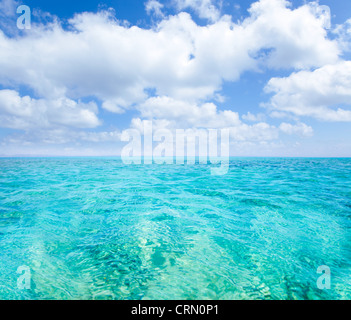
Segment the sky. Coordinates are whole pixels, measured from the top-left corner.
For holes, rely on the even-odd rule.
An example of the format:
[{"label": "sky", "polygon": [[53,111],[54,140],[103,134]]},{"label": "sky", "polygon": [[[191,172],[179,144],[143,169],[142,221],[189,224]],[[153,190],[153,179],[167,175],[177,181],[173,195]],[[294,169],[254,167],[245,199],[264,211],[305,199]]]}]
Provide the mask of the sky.
[{"label": "sky", "polygon": [[[215,0],[150,0],[52,1],[30,0],[26,1],[0,0],[0,156],[118,156],[126,143],[121,141],[125,130],[132,129],[143,131],[144,120],[152,120],[154,129],[230,129],[230,156],[343,157],[351,157],[351,0],[292,1],[280,0],[237,1]],[[31,28],[22,30],[17,27],[17,9],[21,4],[31,8]]]}]

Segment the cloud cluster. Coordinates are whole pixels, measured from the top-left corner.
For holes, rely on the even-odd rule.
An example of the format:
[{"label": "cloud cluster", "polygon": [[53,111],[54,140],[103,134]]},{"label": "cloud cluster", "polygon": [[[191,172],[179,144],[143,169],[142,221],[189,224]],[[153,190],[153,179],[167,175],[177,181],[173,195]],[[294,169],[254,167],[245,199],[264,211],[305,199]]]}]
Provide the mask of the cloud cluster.
[{"label": "cloud cluster", "polygon": [[158,17],[164,17],[162,10],[164,6],[164,5],[159,2],[160,1],[154,0],[147,0],[149,1],[145,3],[145,9],[148,15],[153,14],[157,16]]},{"label": "cloud cluster", "polygon": [[168,97],[153,97],[141,104],[138,108],[143,118],[148,119],[165,119],[175,121],[175,127],[182,128],[190,127],[209,128],[220,128],[234,126],[240,123],[239,114],[230,110],[220,111],[217,110],[217,106],[213,103],[204,103],[199,105],[180,100],[176,100]]},{"label": "cloud cluster", "polygon": [[21,97],[15,90],[0,90],[0,121],[2,127],[27,130],[32,129],[44,128],[53,129],[64,126],[78,128],[93,128],[99,125],[99,120],[97,116],[98,108],[94,102],[87,103],[77,102],[63,97],[55,99],[34,99],[28,96]]},{"label": "cloud cluster", "polygon": [[220,12],[219,5],[222,4],[217,2],[219,1],[211,0],[173,0],[178,10],[181,11],[185,9],[190,8],[196,12],[200,18],[206,19],[212,22],[218,21],[220,17]]},{"label": "cloud cluster", "polygon": [[343,61],[336,64],[324,66],[313,71],[302,71],[295,73],[285,78],[274,78],[270,80],[265,89],[269,93],[274,93],[272,98],[268,107],[273,109],[291,113],[297,116],[310,116],[325,121],[351,121],[351,110],[347,110],[339,106],[351,106],[351,61]]},{"label": "cloud cluster", "polygon": [[299,134],[299,135],[308,137],[313,135],[313,128],[303,123],[299,123],[295,125],[289,124],[291,123],[287,123],[283,122],[279,127],[280,130],[285,133],[290,135],[295,134]]},{"label": "cloud cluster", "polygon": [[[173,16],[164,16],[162,3],[155,0],[149,0],[146,4],[146,11],[159,16],[160,20],[153,28],[143,28],[129,25],[117,19],[113,11],[78,14],[68,21],[68,26],[64,27],[55,19],[50,23],[36,25],[27,33],[10,37],[0,30],[0,86],[9,89],[0,91],[0,116],[2,127],[31,130],[37,127],[54,129],[63,127],[92,128],[99,126],[103,120],[98,118],[98,105],[108,112],[123,113],[132,109],[139,112],[138,120],[151,119],[163,125],[186,127],[230,127],[236,139],[276,139],[280,133],[309,135],[313,132],[309,126],[286,124],[276,127],[264,122],[265,116],[248,114],[242,119],[259,123],[246,125],[235,110],[221,110],[215,104],[215,99],[221,92],[223,84],[228,81],[238,81],[243,73],[270,70],[295,70],[290,77],[270,79],[265,92],[273,94],[268,107],[273,110],[300,116],[310,116],[329,121],[351,121],[351,113],[343,108],[334,109],[330,107],[339,104],[350,104],[350,62],[342,61],[340,41],[329,39],[327,30],[330,26],[330,11],[314,2],[293,9],[287,0],[259,0],[251,5],[248,17],[235,23],[229,15],[221,15],[220,2],[212,0],[172,0],[179,12],[191,8],[200,17],[210,21],[207,25],[198,25],[189,13],[181,12]],[[25,87],[35,94],[36,98],[19,95],[18,87]],[[10,0],[1,0],[0,7],[9,8]],[[95,101],[86,104],[80,101]]]},{"label": "cloud cluster", "polygon": [[257,69],[263,62],[270,67],[299,68],[317,67],[336,62],[339,53],[337,43],[328,39],[323,25],[325,17],[316,16],[313,7],[306,5],[294,10],[287,8],[284,0],[262,0],[253,4],[250,10],[250,17],[239,23],[233,23],[227,15],[217,22],[206,26],[198,26],[186,12],[162,20],[154,30],[126,26],[115,20],[110,12],[88,13],[79,14],[69,21],[70,25],[69,30],[65,30],[57,23],[47,26],[38,26],[24,37],[9,38],[0,32],[0,66],[1,72],[0,83],[5,85],[22,84],[32,88],[40,97],[53,98],[64,95],[74,99],[92,95],[106,103],[107,109],[116,111],[144,101],[148,98],[146,90],[154,87],[157,94],[177,99],[195,100],[212,98],[215,92],[221,89],[223,80],[237,80],[244,71]]},{"label": "cloud cluster", "polygon": [[333,31],[333,33],[337,36],[339,44],[343,51],[347,52],[351,51],[351,19],[348,19],[346,22],[340,25],[337,25]]}]

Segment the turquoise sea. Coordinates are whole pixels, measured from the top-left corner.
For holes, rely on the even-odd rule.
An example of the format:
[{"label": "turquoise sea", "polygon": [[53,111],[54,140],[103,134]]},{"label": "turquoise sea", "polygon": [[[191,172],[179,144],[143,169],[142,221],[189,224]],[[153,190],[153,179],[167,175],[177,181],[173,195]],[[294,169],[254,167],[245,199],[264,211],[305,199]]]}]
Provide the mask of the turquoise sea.
[{"label": "turquoise sea", "polygon": [[[351,159],[231,158],[229,173],[223,176],[211,176],[209,165],[125,165],[117,158],[18,158],[12,159],[0,159],[0,299],[351,299]],[[319,290],[317,268],[324,265],[331,269],[331,290]],[[30,289],[21,289],[17,284],[20,274],[16,272],[22,265],[30,270]]]}]

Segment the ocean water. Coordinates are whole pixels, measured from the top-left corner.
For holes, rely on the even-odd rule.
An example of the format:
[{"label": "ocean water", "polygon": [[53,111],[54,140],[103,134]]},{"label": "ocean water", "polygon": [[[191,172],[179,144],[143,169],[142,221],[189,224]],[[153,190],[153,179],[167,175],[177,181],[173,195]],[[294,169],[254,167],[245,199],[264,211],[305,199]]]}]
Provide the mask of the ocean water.
[{"label": "ocean water", "polygon": [[[211,176],[208,165],[125,165],[117,158],[33,158],[29,159],[0,159],[0,299],[253,299],[351,299],[351,159],[231,159],[229,173],[223,176]],[[326,290],[317,289],[318,266],[329,266],[331,273],[331,288]],[[21,270],[30,270],[30,288],[23,288],[19,279]]]}]

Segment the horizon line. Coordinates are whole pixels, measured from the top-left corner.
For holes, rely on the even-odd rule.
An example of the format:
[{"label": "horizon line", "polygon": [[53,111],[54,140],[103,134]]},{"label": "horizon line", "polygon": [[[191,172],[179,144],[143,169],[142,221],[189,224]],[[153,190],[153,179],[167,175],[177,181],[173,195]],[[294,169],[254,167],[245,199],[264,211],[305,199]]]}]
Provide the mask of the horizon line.
[{"label": "horizon line", "polygon": [[[119,155],[81,155],[77,156],[57,155],[9,155],[4,156],[0,155],[0,159],[31,158],[119,158],[120,160],[121,156]],[[309,159],[307,158],[314,159],[351,159],[351,156],[229,156],[229,159],[238,158],[275,158],[298,159],[298,158],[305,159]],[[184,158],[175,156],[171,157],[162,157],[142,156],[139,157],[127,157],[130,159],[139,158],[143,159],[147,158],[160,159],[160,158],[165,159],[174,158],[172,159],[180,158]],[[199,155],[194,157],[184,157],[185,161],[187,158],[194,159],[192,158],[199,159]],[[213,158],[224,158],[219,156]]]}]

